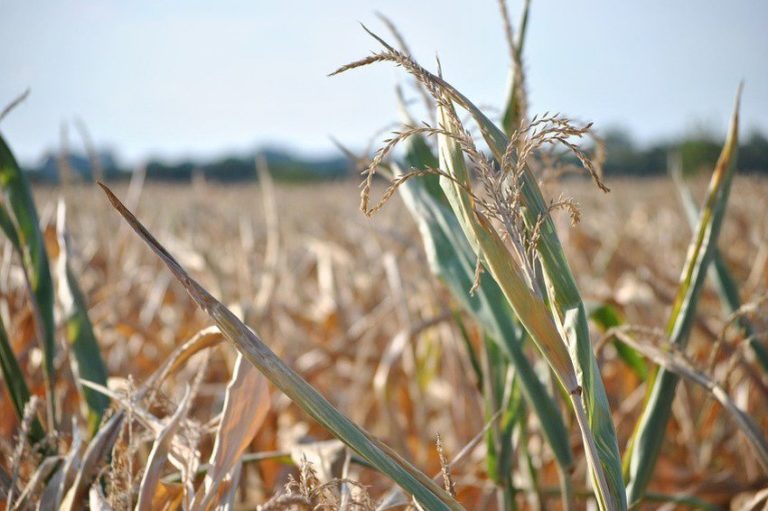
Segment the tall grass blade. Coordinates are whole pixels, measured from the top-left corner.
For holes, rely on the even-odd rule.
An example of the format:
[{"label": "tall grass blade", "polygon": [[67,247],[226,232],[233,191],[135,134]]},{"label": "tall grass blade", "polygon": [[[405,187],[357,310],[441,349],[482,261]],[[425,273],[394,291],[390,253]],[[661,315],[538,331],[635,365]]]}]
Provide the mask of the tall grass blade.
[{"label": "tall grass blade", "polygon": [[475,294],[470,293],[474,280],[476,257],[472,248],[461,230],[461,226],[450,208],[437,200],[427,187],[425,178],[437,178],[433,176],[425,176],[410,180],[400,187],[400,193],[405,203],[418,223],[422,239],[432,272],[444,282],[458,302],[471,313],[483,330],[496,342],[515,368],[523,394],[538,418],[544,435],[562,469],[569,474],[573,467],[573,457],[567,430],[559,408],[538,377],[522,348],[522,330],[513,320],[514,315],[498,285],[489,274],[482,273]]},{"label": "tall grass blade", "polygon": [[[607,397],[591,344],[585,308],[572,273],[565,257],[546,203],[541,193],[536,177],[526,165],[521,176],[521,199],[526,222],[530,230],[537,226],[540,237],[536,249],[543,268],[547,284],[546,288],[557,324],[557,329],[563,332],[567,339],[577,371],[588,422],[596,442],[600,467],[594,467],[594,474],[604,473],[608,490],[599,494],[606,501],[601,504],[613,509],[626,509],[626,498],[617,440]],[[461,93],[440,77],[433,74],[398,52],[378,36],[371,34],[386,50],[340,68],[331,75],[377,62],[391,62],[401,66],[427,86],[431,93],[441,100],[443,95],[470,113],[497,162],[502,162],[509,142],[505,134],[478,108]],[[549,353],[560,358],[560,353]],[[532,334],[532,338],[537,339],[537,335]]]},{"label": "tall grass blade", "polygon": [[[98,343],[89,317],[85,299],[69,264],[69,246],[65,226],[65,210],[64,203],[60,202],[58,207],[57,228],[59,251],[56,267],[58,278],[58,294],[65,326],[65,334],[73,356],[71,360],[76,381],[85,380],[105,386],[107,385],[107,370],[102,359]],[[97,431],[103,415],[109,404],[109,399],[101,393],[79,385],[78,388],[87,406],[87,418],[88,430],[91,436]]]},{"label": "tall grass blade", "polygon": [[30,290],[32,308],[34,312],[38,337],[43,353],[43,369],[46,385],[47,420],[51,431],[56,429],[55,369],[54,364],[55,353],[54,294],[48,258],[39,224],[38,216],[28,183],[5,140],[0,135],[0,183],[16,229],[18,245],[26,279]]},{"label": "tall grass blade", "polygon": [[[584,403],[589,411],[590,400],[585,398],[582,404],[582,388],[579,384],[569,350],[551,316],[546,302],[529,288],[521,269],[510,255],[504,242],[488,221],[475,210],[473,199],[467,191],[471,188],[471,182],[465,165],[463,152],[454,137],[460,135],[456,114],[448,110],[451,106],[446,99],[439,107],[439,122],[452,136],[442,133],[438,135],[440,167],[452,177],[441,176],[440,182],[471,245],[499,286],[511,307],[569,395],[581,431],[587,457],[597,491],[598,501],[602,509],[614,509],[622,506],[623,486],[619,488],[620,495],[614,500],[614,484],[610,487],[601,462],[606,445],[605,439],[595,439],[587,422]],[[571,331],[578,315],[574,308],[565,313],[564,332]],[[591,347],[587,346],[590,355],[597,371]],[[614,431],[608,414],[608,426]],[[581,312],[587,322],[582,303]],[[615,448],[615,432],[612,437]]]},{"label": "tall grass blade", "polygon": [[519,394],[515,395],[512,389],[515,385],[507,358],[502,356],[498,343],[486,335],[485,340],[485,386],[484,390],[485,412],[485,420],[488,421],[498,409],[501,413],[498,421],[494,421],[486,436],[487,453],[486,460],[490,479],[496,484],[501,510],[511,510],[515,508],[515,495],[512,477],[514,445],[513,440],[513,431],[524,418],[522,412],[523,406]]},{"label": "tall grass blade", "polygon": [[[587,311],[590,319],[599,326],[603,332],[621,325],[625,322],[619,312],[611,305],[607,303],[593,304],[587,303]],[[642,356],[634,349],[614,336],[611,336],[611,340],[619,356],[628,367],[643,381],[648,377],[648,368]]]},{"label": "tall grass blade", "polygon": [[106,186],[101,184],[113,206],[136,232],[163,261],[196,302],[217,324],[224,334],[249,362],[259,369],[269,380],[301,408],[378,470],[389,477],[415,498],[424,507],[431,510],[459,510],[463,509],[451,496],[430,479],[382,443],[376,440],[333,407],[330,403],[300,376],[275,355],[261,339],[232,313],[189,276],[179,264],[118,199]]},{"label": "tall grass blade", "polygon": [[6,106],[0,112],[0,122],[5,119],[5,117],[21,103],[26,100],[30,93],[30,89],[28,88],[13,100]]},{"label": "tall grass blade", "polygon": [[[736,313],[742,305],[737,284],[730,271],[726,262],[717,246],[714,246],[712,266],[709,271],[711,278],[715,285],[725,312],[730,315]],[[683,204],[687,219],[692,229],[696,228],[700,214],[699,209],[689,189],[684,181],[680,166],[670,166],[670,171]],[[750,320],[743,315],[738,317],[737,324],[759,364],[765,372],[768,372],[768,348],[755,337],[755,330]]]},{"label": "tall grass blade", "polygon": [[[561,329],[566,333],[583,392],[583,398],[589,424],[596,441],[600,463],[605,474],[609,491],[606,496],[612,503],[607,506],[617,509],[626,509],[626,497],[621,471],[621,465],[616,434],[605,389],[591,344],[585,307],[564,253],[546,203],[542,195],[535,176],[527,165],[522,175],[521,198],[525,206],[524,212],[528,226],[539,225],[541,236],[537,248],[546,279],[549,296]],[[501,162],[508,143],[506,136],[471,102],[448,84],[447,90],[452,98],[470,113],[477,123],[496,160]]]},{"label": "tall grass blade", "polygon": [[502,117],[502,126],[506,134],[510,135],[519,128],[521,121],[526,117],[525,78],[522,56],[527,29],[530,7],[530,0],[524,0],[517,39],[513,34],[505,1],[500,0],[500,6],[507,36],[511,60],[508,94]]},{"label": "tall grass blade", "polygon": [[[713,172],[706,198],[681,276],[680,283],[666,331],[671,342],[682,349],[686,345],[693,323],[699,296],[714,250],[725,213],[732,180],[735,172],[738,143],[738,132],[740,87],[725,144]],[[641,500],[654,471],[669,419],[678,379],[678,375],[661,368],[654,378],[645,406],[636,426],[630,445],[627,461],[628,484],[627,489],[629,501],[633,504]]]},{"label": "tall grass blade", "polygon": [[[518,400],[520,407],[520,418],[517,422],[517,427],[515,432],[514,445],[519,446],[518,453],[519,464],[522,468],[523,479],[526,485],[525,491],[531,509],[541,510],[546,509],[544,492],[541,484],[540,469],[536,457],[529,447],[531,444],[528,427],[528,410],[525,402],[519,399],[519,389],[513,388],[513,396]],[[563,511],[573,511],[575,504],[575,500],[571,475],[558,470],[558,474],[561,481],[561,498]]]}]

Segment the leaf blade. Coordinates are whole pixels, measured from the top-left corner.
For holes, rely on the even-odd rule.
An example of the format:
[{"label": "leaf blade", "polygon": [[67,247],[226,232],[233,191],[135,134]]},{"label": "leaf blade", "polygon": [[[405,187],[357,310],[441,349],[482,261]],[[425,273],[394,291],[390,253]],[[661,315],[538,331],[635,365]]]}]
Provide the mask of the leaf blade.
[{"label": "leaf blade", "polygon": [[15,223],[18,242],[17,247],[20,251],[24,271],[30,290],[32,306],[35,315],[39,338],[44,358],[43,366],[46,386],[47,421],[53,430],[56,424],[55,389],[55,368],[54,364],[55,350],[54,295],[48,257],[39,224],[38,215],[28,183],[5,139],[0,135],[0,183]]},{"label": "leaf blade", "polygon": [[566,427],[559,409],[539,379],[522,349],[522,333],[512,319],[514,315],[496,282],[486,274],[480,275],[480,283],[473,296],[470,295],[474,277],[474,254],[455,217],[446,206],[434,200],[421,179],[417,178],[408,181],[399,189],[404,202],[418,222],[432,272],[442,280],[462,306],[472,314],[479,324],[500,347],[513,364],[519,376],[521,388],[528,403],[537,413],[542,430],[560,466],[569,472],[573,465],[573,456]]},{"label": "leaf blade", "polygon": [[[99,346],[89,317],[85,298],[69,265],[69,247],[65,230],[65,211],[63,201],[58,206],[57,232],[59,251],[56,267],[58,278],[58,289],[59,301],[61,305],[66,337],[74,357],[70,359],[77,382],[82,379],[107,387],[108,373],[100,352]],[[78,389],[88,407],[87,419],[89,434],[94,435],[97,431],[103,415],[109,405],[108,397],[90,388],[78,384]]]},{"label": "leaf blade", "polygon": [[227,339],[274,384],[306,412],[380,471],[391,478],[429,509],[458,511],[463,509],[452,497],[425,475],[401,458],[384,444],[376,440],[338,411],[321,395],[299,375],[278,358],[258,336],[187,274],[175,259],[146,229],[106,186],[100,183],[111,203],[136,232],[162,260],[201,308],[215,321]]},{"label": "leaf blade", "polygon": [[[673,344],[682,347],[686,345],[695,316],[695,312],[701,288],[714,253],[714,249],[725,214],[731,183],[735,172],[738,147],[738,131],[740,94],[739,90],[727,137],[711,179],[706,201],[699,218],[698,226],[694,235],[682,273],[678,290],[667,327],[667,334]],[[650,480],[661,449],[664,434],[670,415],[678,378],[674,373],[661,368],[656,375],[641,416],[637,423],[630,445],[627,461],[628,484],[627,491],[630,503],[640,502]]]}]

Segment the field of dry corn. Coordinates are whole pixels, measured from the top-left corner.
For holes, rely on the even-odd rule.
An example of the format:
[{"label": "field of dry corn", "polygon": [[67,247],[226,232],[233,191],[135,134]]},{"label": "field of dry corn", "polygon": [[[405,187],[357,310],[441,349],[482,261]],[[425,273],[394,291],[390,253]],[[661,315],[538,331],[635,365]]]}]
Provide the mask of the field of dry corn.
[{"label": "field of dry corn", "polygon": [[[139,192],[117,184],[115,191],[195,279],[252,327],[270,348],[348,416],[431,476],[441,472],[441,454],[447,461],[458,499],[469,510],[497,509],[495,488],[486,473],[483,399],[463,338],[482,351],[480,332],[430,272],[416,225],[397,195],[371,220],[359,212],[357,181],[310,185],[276,185],[270,204],[258,185],[230,186],[196,183],[190,187],[150,184]],[[52,260],[56,260],[56,205],[60,196],[66,203],[72,267],[84,293],[113,391],[129,397],[186,341],[213,324],[155,256],[114,211],[95,184],[66,189],[36,188],[35,195]],[[565,212],[554,215],[566,253],[586,302],[611,303],[647,342],[662,342],[654,335],[667,320],[692,233],[670,180],[608,180],[612,191],[605,195],[584,179],[562,181],[550,195],[565,193],[580,203],[581,222],[572,227]],[[768,484],[745,439],[711,394],[683,381],[673,402],[672,417],[650,488],[648,507],[674,507],[667,496],[695,496],[687,505],[736,507]],[[361,509],[373,508],[361,495],[377,501],[392,488],[392,482],[353,458],[350,464],[329,434],[270,385],[268,411],[245,450],[235,509],[254,509],[284,492],[290,480],[295,495],[308,494],[331,478],[350,480]],[[180,427],[196,466],[206,464],[237,351],[224,340],[181,362],[156,389],[155,400],[137,402],[120,430],[110,462],[101,468],[108,502],[115,509],[131,509],[156,436],[138,416],[148,412],[162,423],[175,414],[182,400],[190,400]],[[768,380],[754,364],[742,341],[726,329],[728,319],[709,280],[705,286],[687,352],[699,368],[714,377],[765,432],[768,428]],[[743,302],[757,302],[753,322],[764,333],[768,325],[764,300],[768,289],[768,181],[738,176],[735,181],[719,246],[740,288]],[[33,394],[45,394],[41,360],[23,275],[9,241],[0,241],[0,313]],[[622,451],[631,433],[645,397],[646,386],[619,358],[594,324],[592,336]],[[527,423],[527,449],[536,471],[515,468],[518,506],[558,507],[558,473],[534,414]],[[36,470],[28,447],[20,446],[20,429],[7,393],[0,392],[0,467],[22,489]],[[72,420],[82,406],[65,349],[56,358],[60,452],[66,453],[73,440]],[[571,415],[565,414],[577,460],[574,480],[576,497],[589,491],[581,441]],[[161,466],[164,505],[171,509],[181,493],[173,463]],[[553,382],[540,358],[529,345],[526,353],[545,381]],[[323,509],[274,499],[271,509]],[[312,496],[312,506],[322,505],[322,490]],[[704,193],[704,180],[693,187],[698,198]]]}]

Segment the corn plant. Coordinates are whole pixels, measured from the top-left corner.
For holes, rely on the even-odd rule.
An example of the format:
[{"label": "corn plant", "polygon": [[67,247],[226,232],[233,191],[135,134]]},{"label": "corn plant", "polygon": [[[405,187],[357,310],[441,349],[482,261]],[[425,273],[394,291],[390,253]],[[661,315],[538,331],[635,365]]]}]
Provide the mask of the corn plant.
[{"label": "corn plant", "polygon": [[[768,349],[756,339],[756,330],[748,318],[743,315],[738,314],[742,306],[738,285],[731,272],[719,248],[714,245],[712,259],[712,266],[709,271],[710,279],[716,286],[724,311],[730,315],[735,315],[735,323],[748,341],[749,346],[762,369],[768,372]],[[678,159],[670,158],[672,162],[668,170],[677,188],[688,221],[692,229],[696,229],[698,220],[701,215],[699,208],[690,190],[683,179],[682,166]]]},{"label": "corn plant", "polygon": [[[666,331],[671,343],[682,348],[686,346],[692,327],[698,300],[710,264],[715,254],[715,247],[726,210],[731,184],[735,173],[738,142],[739,90],[727,138],[711,179],[704,206],[699,216],[698,223],[680,279],[680,283]],[[654,375],[645,406],[631,441],[627,458],[628,496],[632,503],[640,500],[654,471],[655,463],[662,445],[678,380],[677,375],[662,368]]]},{"label": "corn plant", "polygon": [[[107,201],[94,205],[117,210],[126,229],[93,235],[99,246],[89,264],[104,264],[107,283],[91,296],[81,290],[63,200],[59,202],[55,225],[41,225],[30,187],[6,143],[0,136],[0,227],[8,240],[0,275],[9,283],[10,266],[28,285],[4,303],[0,325],[0,368],[20,434],[7,463],[0,467],[0,492],[8,509],[233,509],[252,488],[247,464],[276,463],[273,487],[259,487],[259,509],[462,510],[495,497],[498,510],[545,509],[558,497],[563,509],[575,509],[584,499],[607,511],[652,502],[710,510],[718,507],[698,496],[649,490],[663,446],[681,380],[704,391],[705,398],[728,414],[760,471],[768,474],[768,444],[755,403],[730,396],[729,383],[697,362],[687,349],[707,273],[714,277],[727,319],[711,353],[710,370],[733,325],[763,371],[768,364],[759,321],[748,321],[738,287],[716,247],[736,166],[738,98],[728,136],[701,209],[678,180],[693,235],[666,331],[627,325],[628,314],[609,299],[585,303],[571,268],[584,271],[575,258],[568,262],[552,216],[561,209],[577,222],[581,211],[569,198],[545,199],[544,178],[551,148],[581,167],[604,192],[598,154],[582,148],[592,129],[559,115],[530,116],[525,80],[524,51],[530,3],[526,0],[515,28],[503,0],[499,4],[511,62],[506,100],[498,123],[445,80],[441,68],[432,73],[415,61],[391,20],[381,17],[399,44],[397,48],[371,32],[383,50],[339,69],[337,73],[383,61],[399,66],[412,78],[432,120],[418,124],[398,89],[403,124],[364,165],[361,208],[369,217],[397,195],[417,227],[423,253],[408,240],[408,255],[424,256],[437,284],[417,270],[386,289],[374,281],[382,267],[387,278],[401,270],[395,254],[380,258],[379,244],[356,231],[323,247],[346,264],[307,256],[307,232],[277,221],[284,191],[273,185],[264,160],[256,161],[265,209],[266,247],[257,280],[251,276],[255,242],[248,219],[239,215],[236,235],[218,217],[205,225],[187,203],[180,216],[197,230],[208,224],[203,249],[161,243],[136,217],[144,173],[135,173],[124,202],[103,183]],[[461,448],[450,461],[439,435],[432,463],[441,470],[434,478],[427,475],[429,456],[408,460],[416,438],[423,440],[432,430],[384,443],[359,418],[375,409],[370,425],[381,415],[393,421],[396,433],[452,424],[443,434]],[[157,351],[164,342],[153,330],[173,330],[167,353],[151,359],[141,381],[109,379],[101,349],[124,355],[142,333],[136,321],[146,328],[138,353]],[[19,329],[13,315],[22,301],[28,309],[41,354],[41,374],[24,374],[25,358],[17,355]],[[269,445],[298,411],[336,440],[292,442],[287,450]],[[615,383],[617,368],[629,381],[648,386],[646,401],[629,411],[609,407],[604,381]],[[226,307],[229,291],[199,283],[187,269],[223,278],[234,266],[238,274],[238,307]],[[421,310],[440,313],[416,327],[409,322],[408,285],[430,290]],[[349,466],[368,471],[364,476],[393,487],[375,504]],[[378,363],[373,390],[402,389],[403,410],[392,395],[369,397],[365,369]],[[196,208],[233,207],[204,184],[196,183],[206,193]],[[68,429],[64,395],[77,395],[81,414]],[[341,291],[338,267],[360,259],[360,269]],[[417,369],[410,373],[403,355],[403,381],[389,374],[407,348]],[[208,365],[217,364],[218,390],[204,397]],[[635,432],[621,458],[617,430],[623,434],[637,414]],[[102,330],[90,323],[105,312],[112,342],[99,343]],[[749,385],[768,396],[761,374],[748,367]],[[297,213],[295,226],[319,228],[311,214]],[[185,370],[192,378],[176,390],[165,383]],[[380,199],[373,199],[378,175],[390,180]],[[320,193],[320,202],[305,206],[312,214],[334,202]],[[212,363],[211,351],[226,342],[234,348]],[[151,250],[129,243],[129,226]],[[386,333],[371,344],[365,337],[383,326]],[[329,215],[328,232],[338,232],[338,215]],[[735,356],[720,367],[752,364]],[[469,459],[468,479],[453,477]],[[72,371],[57,371],[56,362],[67,358]],[[609,342],[616,350],[612,360],[600,351]],[[134,302],[125,319],[117,316],[126,302]],[[179,238],[164,225],[157,237]],[[423,336],[428,349],[407,345]],[[42,397],[47,408],[44,421],[37,414]],[[99,316],[88,313],[91,299],[97,301]],[[407,325],[392,339],[392,323]],[[396,146],[403,144],[403,159],[393,157]],[[354,295],[358,280],[369,294]],[[291,236],[300,248],[285,252]],[[603,336],[594,345],[590,325]],[[429,387],[438,371],[444,384]],[[289,399],[271,396],[270,384]],[[249,453],[259,442],[270,450]],[[299,343],[299,361],[290,351]],[[127,360],[129,372],[140,365]],[[74,182],[64,195],[76,193]]]},{"label": "corn plant", "polygon": [[28,184],[5,140],[0,137],[0,185],[3,189],[5,201],[0,208],[3,212],[0,216],[3,220],[0,225],[16,250],[21,260],[29,291],[30,304],[34,313],[37,335],[43,354],[43,372],[46,384],[47,422],[48,430],[56,430],[57,421],[56,417],[55,374],[54,359],[56,351],[54,315],[54,292],[48,257],[40,227],[37,213]]},{"label": "corn plant", "polygon": [[[439,174],[441,187],[478,261],[492,276],[519,320],[551,367],[568,395],[581,432],[599,503],[606,510],[626,507],[617,443],[606,398],[589,340],[586,313],[565,260],[549,212],[534,177],[527,165],[527,156],[541,144],[583,135],[584,131],[559,118],[546,118],[530,123],[531,138],[526,138],[526,130],[511,141],[473,104],[440,77],[431,73],[377,36],[372,34],[384,46],[384,51],[342,67],[335,74],[376,62],[389,61],[401,66],[420,82],[437,103],[438,126],[410,127],[396,135],[379,151],[366,171],[361,206],[368,215],[380,209],[382,201],[371,206],[369,194],[373,177],[380,163],[398,142],[412,135],[434,134],[438,139],[439,168],[419,169],[395,178],[394,187],[411,178],[428,173]],[[456,113],[454,103],[466,108],[477,121],[499,165],[500,173],[478,149]],[[472,162],[493,203],[484,202],[475,194],[465,157]],[[544,278],[549,285],[543,286],[535,271],[539,261],[544,270]],[[503,234],[513,247],[511,252],[493,223],[494,219],[501,226]],[[583,157],[588,170],[594,173],[591,164]],[[532,252],[538,255],[535,261],[529,256]],[[581,369],[581,375],[577,376],[576,366]]]},{"label": "corn plant", "polygon": [[[485,270],[491,274],[519,321],[552,368],[571,401],[582,435],[599,506],[606,509],[623,509],[627,506],[617,441],[610,410],[591,345],[587,321],[587,312],[567,263],[549,212],[559,205],[570,209],[568,202],[545,204],[529,162],[540,145],[562,143],[573,153],[604,191],[608,191],[599,178],[594,164],[567,139],[586,135],[587,129],[574,127],[565,119],[548,117],[525,119],[525,95],[521,69],[522,39],[514,41],[508,18],[504,16],[513,63],[512,84],[503,119],[506,135],[474,104],[441,77],[424,69],[405,51],[398,50],[369,31],[385,49],[366,58],[341,67],[334,74],[379,62],[393,62],[414,77],[434,101],[437,111],[437,125],[408,123],[385,142],[365,170],[361,207],[369,215],[379,210],[398,187],[422,226],[422,234],[429,254],[441,254],[435,247],[435,224],[449,224],[445,219],[429,220],[436,215],[423,204],[442,201],[428,181],[436,175],[453,215],[444,210],[440,216],[453,216],[461,227],[477,262],[473,286],[450,286],[458,299],[480,287],[479,275]],[[737,113],[715,172],[709,194],[689,256],[668,331],[673,343],[684,345],[689,332],[701,286],[701,272],[707,268],[712,252],[707,248],[717,236],[724,212],[735,159]],[[650,400],[641,417],[627,454],[629,503],[639,501],[651,474],[664,434],[677,375],[660,370],[660,380],[654,375]],[[374,175],[398,143],[408,140],[412,149],[405,156],[412,169],[392,171],[391,185],[378,202],[371,204],[370,192]],[[477,149],[473,138],[456,113],[455,106],[463,107],[474,119],[493,156],[493,162]],[[648,372],[636,351],[619,340],[616,345],[620,354],[644,379]],[[439,161],[429,154],[422,136],[436,136]],[[435,273],[445,278],[447,263],[439,261],[439,255],[430,255]],[[508,342],[519,343],[519,336],[507,334]],[[523,32],[527,22],[527,4],[523,16]],[[419,190],[420,198],[414,198],[414,190]],[[475,191],[478,182],[484,193]],[[456,253],[461,242],[452,245]],[[414,157],[417,150],[426,156]],[[424,181],[420,188],[413,182]]]}]

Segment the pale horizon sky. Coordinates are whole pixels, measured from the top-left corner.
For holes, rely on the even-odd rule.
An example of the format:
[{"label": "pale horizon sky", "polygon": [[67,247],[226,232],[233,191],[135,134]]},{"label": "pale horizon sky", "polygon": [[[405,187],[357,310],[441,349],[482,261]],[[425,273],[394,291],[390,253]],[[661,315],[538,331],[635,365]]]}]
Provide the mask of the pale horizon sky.
[{"label": "pale horizon sky", "polygon": [[[29,86],[31,96],[0,124],[0,129],[22,162],[34,161],[46,150],[58,147],[62,122],[69,122],[69,145],[74,151],[83,146],[71,121],[83,119],[98,147],[111,148],[128,165],[153,156],[173,161],[188,157],[208,159],[230,154],[244,154],[264,145],[279,145],[305,153],[332,154],[331,136],[359,149],[382,127],[397,120],[394,86],[406,80],[404,73],[385,63],[330,79],[326,75],[340,65],[378,50],[377,43],[361,30],[358,21],[391,40],[375,12],[381,11],[396,22],[419,61],[432,70],[438,53],[447,79],[478,104],[500,106],[506,93],[509,60],[495,0],[456,1],[452,0],[327,1],[323,2],[134,0],[126,3],[109,0],[0,0],[0,109]],[[635,3],[606,0],[533,0],[525,56],[532,113],[551,111],[594,122],[598,129],[623,126],[641,143],[678,136],[701,126],[723,134],[739,81],[746,81],[742,106],[743,134],[756,128],[768,133],[768,2],[761,0],[674,2],[659,0]],[[521,1],[509,1],[515,22]]]}]

